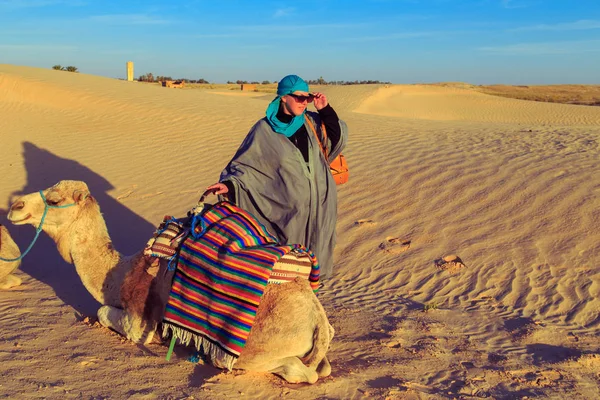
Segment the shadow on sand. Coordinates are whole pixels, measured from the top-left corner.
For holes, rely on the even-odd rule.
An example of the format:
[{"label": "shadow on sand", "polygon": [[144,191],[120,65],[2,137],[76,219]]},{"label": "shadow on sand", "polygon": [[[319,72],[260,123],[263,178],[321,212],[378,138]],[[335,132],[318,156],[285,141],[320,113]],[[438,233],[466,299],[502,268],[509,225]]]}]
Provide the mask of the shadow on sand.
[{"label": "shadow on sand", "polygon": [[[139,216],[109,195],[109,191],[114,188],[105,178],[79,163],[73,160],[62,158],[29,142],[23,142],[23,157],[27,175],[27,183],[20,191],[12,193],[10,198],[5,200],[6,208],[0,208],[0,223],[8,226],[12,237],[22,250],[26,249],[34,236],[34,229],[29,225],[14,227],[6,218],[10,202],[22,195],[48,188],[61,180],[77,180],[84,181],[99,204],[103,213],[109,233],[116,249],[124,254],[132,254],[142,249],[155,228],[147,221]],[[46,234],[41,234],[35,246],[23,261],[20,269],[34,278],[50,286],[62,301],[84,315],[95,315],[99,305],[85,289],[73,266],[66,263],[59,254],[53,241]]]},{"label": "shadow on sand", "polygon": [[539,366],[543,366],[547,364],[552,364],[580,358],[585,353],[577,349],[540,343],[526,345],[527,353],[531,354],[534,365]]}]

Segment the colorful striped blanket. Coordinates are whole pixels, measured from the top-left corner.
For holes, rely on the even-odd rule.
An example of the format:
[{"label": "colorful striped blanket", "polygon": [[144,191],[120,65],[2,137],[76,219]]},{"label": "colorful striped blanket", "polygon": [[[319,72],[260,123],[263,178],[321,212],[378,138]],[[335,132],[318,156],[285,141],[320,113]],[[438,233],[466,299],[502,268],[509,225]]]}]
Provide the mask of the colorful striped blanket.
[{"label": "colorful striped blanket", "polygon": [[278,245],[275,237],[249,213],[228,202],[221,202],[195,217],[190,235],[182,244],[163,323],[165,336],[169,331],[186,345],[193,341],[198,351],[209,357],[215,366],[231,370],[243,349],[253,324],[259,304],[275,263],[285,255],[297,254],[302,257],[309,257],[312,267],[309,279],[313,290],[317,290],[319,282],[319,266],[313,253],[299,245]]}]

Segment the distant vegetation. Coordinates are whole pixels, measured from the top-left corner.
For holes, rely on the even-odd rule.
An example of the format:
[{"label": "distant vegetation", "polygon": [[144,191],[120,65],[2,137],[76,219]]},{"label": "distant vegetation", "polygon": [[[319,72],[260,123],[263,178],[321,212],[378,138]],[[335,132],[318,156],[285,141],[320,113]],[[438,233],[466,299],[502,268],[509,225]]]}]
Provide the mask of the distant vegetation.
[{"label": "distant vegetation", "polygon": [[181,78],[174,79],[170,76],[155,76],[151,73],[147,73],[139,76],[138,81],[143,82],[150,82],[173,81],[180,81],[188,83],[193,83],[206,84],[210,83],[206,80],[201,78],[197,80],[184,78],[180,79]]},{"label": "distant vegetation", "polygon": [[[307,80],[308,85],[347,85],[370,84],[390,84],[390,82],[384,82],[376,80],[346,81],[338,80],[340,81],[326,81],[322,77],[316,80]],[[227,84],[261,84],[265,85],[271,83],[270,81],[264,81],[259,83],[258,81],[249,81],[237,80],[236,82],[228,81]],[[277,85],[278,80],[271,82]]]},{"label": "distant vegetation", "polygon": [[[316,80],[307,80],[308,85],[347,85],[370,84],[390,84],[390,82],[384,82],[376,80],[346,81],[338,80],[340,81],[326,81],[321,77]],[[257,81],[245,81],[239,80],[234,82],[230,81],[226,82],[229,84],[234,84],[232,83],[241,84],[262,84],[264,85],[272,83],[268,81],[264,81],[260,83]],[[277,85],[278,81],[276,80],[272,82]]]},{"label": "distant vegetation", "polygon": [[499,85],[483,85],[473,87],[477,90],[487,94],[517,99],[557,103],[583,105],[591,105],[600,106],[600,85],[541,85],[521,86]]},{"label": "distant vegetation", "polygon": [[[157,82],[169,80],[174,81],[182,81],[186,83],[209,84],[211,83],[202,78],[197,80],[186,78],[178,78],[174,79],[169,76],[156,76],[152,73],[148,73],[139,76],[138,81],[145,82]],[[390,84],[390,82],[383,82],[375,80],[349,81],[327,81],[321,77],[316,80],[308,80],[307,83],[314,85],[344,85],[367,84]],[[277,84],[278,80],[271,81],[265,80],[261,82],[257,81],[237,80],[235,81],[227,81],[227,84],[249,84],[264,85]]]},{"label": "distant vegetation", "polygon": [[62,67],[61,65],[55,65],[51,68],[54,70],[58,70],[72,72],[79,72],[77,67],[73,66]]}]

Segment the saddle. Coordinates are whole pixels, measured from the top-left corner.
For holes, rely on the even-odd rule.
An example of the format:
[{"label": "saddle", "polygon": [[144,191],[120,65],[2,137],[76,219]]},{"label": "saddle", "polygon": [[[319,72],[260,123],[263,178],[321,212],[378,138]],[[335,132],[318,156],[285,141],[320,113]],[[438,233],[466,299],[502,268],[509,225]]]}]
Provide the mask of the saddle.
[{"label": "saddle", "polygon": [[[184,218],[178,219],[170,215],[165,215],[162,222],[159,225],[153,235],[148,241],[143,252],[145,257],[161,258],[169,260],[169,269],[173,270],[183,241],[189,236],[193,226],[194,216],[200,215],[214,206],[205,204],[205,199],[208,193],[204,193],[195,207],[188,212],[188,216]],[[293,281],[297,277],[308,280],[313,267],[313,263],[306,252],[293,250],[283,256],[274,264],[267,284],[280,284]]]},{"label": "saddle", "polygon": [[[173,265],[172,260],[177,260],[170,291],[162,323],[164,336],[172,332],[171,346],[176,339],[187,345],[193,343],[198,351],[210,358],[213,365],[231,370],[245,346],[255,319],[264,292],[269,284],[284,284],[300,276],[307,278],[313,291],[317,292],[319,284],[319,265],[313,253],[301,245],[280,245],[276,236],[272,235],[253,215],[229,202],[223,201],[207,207],[201,199],[200,204],[192,210],[187,221],[180,224],[169,219],[157,237],[175,244],[180,237],[186,236],[173,256],[171,250],[165,251],[161,242],[155,240],[149,247],[149,252],[156,254],[160,252],[170,257],[169,266]],[[304,271],[307,263],[309,272]]]}]

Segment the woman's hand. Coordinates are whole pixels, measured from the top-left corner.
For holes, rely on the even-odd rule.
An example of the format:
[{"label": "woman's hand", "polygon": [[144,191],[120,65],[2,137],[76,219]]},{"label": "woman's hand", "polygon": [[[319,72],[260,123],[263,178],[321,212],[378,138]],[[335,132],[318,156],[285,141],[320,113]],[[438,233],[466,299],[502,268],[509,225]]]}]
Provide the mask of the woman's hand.
[{"label": "woman's hand", "polygon": [[223,183],[218,182],[220,183],[213,184],[206,188],[206,192],[211,192],[215,194],[216,195],[223,195],[228,193],[229,191],[228,187]]},{"label": "woman's hand", "polygon": [[314,100],[313,100],[315,108],[318,110],[320,110],[328,105],[328,101],[326,95],[322,93],[318,92],[312,94],[314,94]]}]

